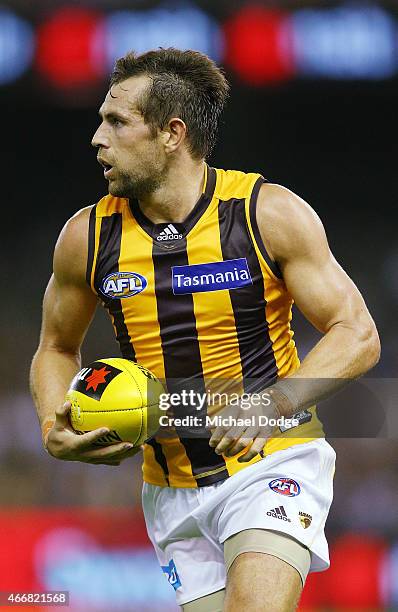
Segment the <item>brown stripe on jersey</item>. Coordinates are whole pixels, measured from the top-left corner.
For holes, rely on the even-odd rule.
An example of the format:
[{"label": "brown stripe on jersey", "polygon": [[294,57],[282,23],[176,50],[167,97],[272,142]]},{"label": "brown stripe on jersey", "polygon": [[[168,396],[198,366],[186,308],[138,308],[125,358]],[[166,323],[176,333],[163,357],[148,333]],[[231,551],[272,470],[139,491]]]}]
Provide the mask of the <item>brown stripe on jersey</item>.
[{"label": "brown stripe on jersey", "polygon": [[277,376],[277,367],[268,328],[268,323],[266,317],[266,302],[264,298],[264,281],[260,265],[246,225],[245,206],[245,199],[233,200],[219,202],[219,222],[222,252],[224,260],[239,259],[245,253],[253,284],[229,291],[236,325],[243,376],[243,383],[245,392],[261,390],[276,380]]},{"label": "brown stripe on jersey", "polygon": [[282,274],[276,262],[271,259],[267,251],[263,241],[261,237],[257,222],[256,213],[258,195],[261,187],[266,182],[263,177],[259,177],[254,186],[251,197],[250,202],[249,211],[250,209],[250,220],[252,227],[253,232],[257,245],[263,257],[271,270],[277,278],[282,278]]},{"label": "brown stripe on jersey", "polygon": [[[158,317],[167,386],[169,393],[180,393],[185,389],[188,393],[191,389],[198,393],[206,393],[203,375],[192,294],[174,295],[172,288],[172,266],[189,265],[186,247],[186,238],[178,241],[178,246],[171,252],[165,250],[154,241],[152,254],[154,263],[155,281],[155,290],[157,301]],[[183,433],[180,427],[176,429],[191,464],[193,476],[224,468],[221,472],[202,479],[197,479],[198,486],[205,486],[214,482],[228,477],[224,459],[215,453],[209,445],[209,436],[208,432],[197,430],[191,431],[192,437],[187,437],[187,430]],[[180,417],[189,414],[203,418],[203,425],[206,410],[199,411],[194,407],[182,406],[174,409],[174,415]]]},{"label": "brown stripe on jersey", "polygon": [[147,439],[146,444],[148,444],[153,448],[155,457],[156,460],[163,470],[166,481],[169,487],[169,472],[166,458],[163,452],[161,444],[157,442],[155,438],[152,438],[148,440]]},{"label": "brown stripe on jersey", "polygon": [[113,319],[114,325],[116,332],[116,338],[119,344],[122,355],[125,359],[135,360],[135,353],[127,327],[125,323],[121,299],[116,299],[108,298],[102,294],[100,290],[103,280],[108,274],[118,272],[122,232],[122,213],[115,213],[102,219],[98,252],[95,275],[95,288],[103,300],[105,305]]},{"label": "brown stripe on jersey", "polygon": [[86,280],[89,286],[91,286],[91,276],[93,263],[94,259],[95,245],[95,237],[96,215],[96,205],[91,208],[89,217],[88,240],[87,266],[86,269]]}]

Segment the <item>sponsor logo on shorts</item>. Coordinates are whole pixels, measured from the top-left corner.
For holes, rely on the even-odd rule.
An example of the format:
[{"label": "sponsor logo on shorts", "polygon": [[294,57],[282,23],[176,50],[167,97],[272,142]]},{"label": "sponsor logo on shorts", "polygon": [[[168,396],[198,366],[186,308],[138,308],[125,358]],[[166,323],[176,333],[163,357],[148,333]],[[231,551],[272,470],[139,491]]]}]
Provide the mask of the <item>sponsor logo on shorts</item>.
[{"label": "sponsor logo on shorts", "polygon": [[173,586],[174,590],[177,590],[180,586],[181,588],[181,582],[179,578],[175,564],[172,558],[168,565],[164,566],[161,566],[162,571],[166,574],[168,582]]},{"label": "sponsor logo on shorts", "polygon": [[281,478],[272,480],[269,484],[270,489],[274,492],[289,497],[293,497],[299,495],[301,490],[300,486],[295,480],[288,478],[285,477]]},{"label": "sponsor logo on shorts", "polygon": [[307,529],[311,524],[312,520],[312,516],[304,512],[300,511],[299,512],[299,519],[301,524],[304,529]]},{"label": "sponsor logo on shorts", "polygon": [[197,264],[172,267],[172,281],[173,293],[176,295],[200,292],[207,292],[223,290],[238,289],[252,284],[252,280],[246,258],[240,258],[238,259],[228,260],[211,263]]},{"label": "sponsor logo on shorts", "polygon": [[288,517],[283,506],[278,507],[271,510],[267,511],[267,515],[287,522],[291,522],[291,521]]},{"label": "sponsor logo on shorts", "polygon": [[102,282],[100,289],[105,296],[112,299],[121,299],[133,296],[144,291],[147,285],[147,279],[143,276],[134,272],[113,272],[105,277]]}]

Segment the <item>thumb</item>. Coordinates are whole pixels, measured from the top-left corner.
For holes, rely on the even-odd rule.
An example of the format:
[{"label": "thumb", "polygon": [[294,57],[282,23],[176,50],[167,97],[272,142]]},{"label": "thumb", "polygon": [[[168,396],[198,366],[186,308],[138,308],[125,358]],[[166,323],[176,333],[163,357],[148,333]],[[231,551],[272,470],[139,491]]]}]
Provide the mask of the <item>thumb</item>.
[{"label": "thumb", "polygon": [[62,429],[66,427],[70,427],[69,415],[71,407],[70,401],[67,401],[60,407],[56,409],[56,413],[55,427],[58,429]]}]

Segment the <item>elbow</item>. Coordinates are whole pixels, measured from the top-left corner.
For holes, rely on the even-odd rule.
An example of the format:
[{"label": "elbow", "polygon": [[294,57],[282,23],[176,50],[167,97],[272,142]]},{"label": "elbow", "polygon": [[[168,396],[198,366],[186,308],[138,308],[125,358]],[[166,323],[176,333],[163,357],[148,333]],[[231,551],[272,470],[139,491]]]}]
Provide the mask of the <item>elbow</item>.
[{"label": "elbow", "polygon": [[381,347],[379,335],[375,324],[372,319],[361,332],[359,345],[360,347],[360,353],[363,370],[363,374],[371,369],[379,362],[381,354]]}]

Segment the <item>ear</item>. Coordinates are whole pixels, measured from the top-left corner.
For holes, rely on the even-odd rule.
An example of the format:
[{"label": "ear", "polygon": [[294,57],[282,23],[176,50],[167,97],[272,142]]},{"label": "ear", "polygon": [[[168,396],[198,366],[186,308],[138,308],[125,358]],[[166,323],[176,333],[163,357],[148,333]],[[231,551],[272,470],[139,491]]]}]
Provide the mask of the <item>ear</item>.
[{"label": "ear", "polygon": [[162,141],[163,139],[166,154],[175,152],[181,145],[185,139],[187,131],[187,128],[185,122],[179,118],[172,118],[165,127],[162,131]]}]

